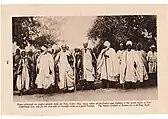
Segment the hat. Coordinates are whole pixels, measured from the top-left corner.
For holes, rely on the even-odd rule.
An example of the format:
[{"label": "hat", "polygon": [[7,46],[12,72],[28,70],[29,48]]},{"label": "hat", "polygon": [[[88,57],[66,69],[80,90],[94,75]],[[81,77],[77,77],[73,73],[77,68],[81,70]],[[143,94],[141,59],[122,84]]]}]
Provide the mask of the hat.
[{"label": "hat", "polygon": [[121,43],[120,42],[120,46],[125,44]]},{"label": "hat", "polygon": [[22,49],[21,52],[26,52],[26,50],[24,49]]},{"label": "hat", "polygon": [[42,50],[44,51],[48,49],[44,46],[42,46],[41,49]]},{"label": "hat", "polygon": [[155,45],[153,45],[149,47],[151,48],[149,49],[154,48],[155,48]]},{"label": "hat", "polygon": [[128,41],[127,40],[126,45],[131,45],[132,47],[132,42],[130,41]]},{"label": "hat", "polygon": [[48,51],[52,52],[52,48],[49,48]]},{"label": "hat", "polygon": [[110,47],[110,42],[106,41],[104,42],[104,46]]},{"label": "hat", "polygon": [[62,44],[61,47],[66,47],[67,45],[66,44]]}]

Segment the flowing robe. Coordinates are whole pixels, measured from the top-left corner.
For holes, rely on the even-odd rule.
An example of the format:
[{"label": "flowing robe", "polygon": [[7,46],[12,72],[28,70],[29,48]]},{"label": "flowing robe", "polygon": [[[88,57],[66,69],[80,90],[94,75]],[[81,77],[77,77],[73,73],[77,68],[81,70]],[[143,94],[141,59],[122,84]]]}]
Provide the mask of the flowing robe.
[{"label": "flowing robe", "polygon": [[121,64],[120,77],[120,82],[121,84],[125,82],[131,82],[136,83],[139,78],[136,68],[138,60],[137,59],[137,55],[135,50],[131,50],[131,51],[126,50],[126,52],[125,50],[122,56]]},{"label": "flowing robe", "polygon": [[86,48],[88,49],[84,50],[86,49],[82,49],[82,54],[83,68],[83,79],[86,79],[86,81],[94,81],[95,80],[93,75],[94,75],[95,70],[94,72],[93,61],[93,56],[91,52],[91,49]]},{"label": "flowing robe", "polygon": [[147,61],[147,53],[145,51],[141,50],[139,51],[137,51],[137,53],[140,57],[142,61],[145,66],[146,70],[148,68]]},{"label": "flowing robe", "polygon": [[143,50],[139,51],[136,51],[137,55],[137,69],[136,67],[139,78],[138,80],[141,82],[145,81],[143,80],[148,80],[148,75],[146,69],[145,64],[147,64],[147,62],[145,58],[144,57],[145,54],[142,54],[145,52]]},{"label": "flowing robe", "polygon": [[19,67],[17,71],[18,76],[17,77],[17,86],[18,90],[21,90],[25,88],[27,90],[29,90],[29,84],[30,80],[29,73],[29,67],[28,58],[25,57],[23,58],[24,57],[20,58],[19,65]]},{"label": "flowing robe", "polygon": [[35,55],[31,55],[33,56],[28,56],[29,60],[29,69],[30,81],[31,83],[29,84],[35,83],[36,71],[36,60]]},{"label": "flowing robe", "polygon": [[118,50],[117,52],[117,56],[119,63],[120,65],[121,63],[121,61],[122,55],[124,51],[125,50]]},{"label": "flowing robe", "polygon": [[76,82],[77,82],[81,80],[82,78],[82,56],[80,52],[75,52],[75,56],[74,54],[75,60],[74,59],[75,63],[75,70],[76,74],[75,72]]},{"label": "flowing robe", "polygon": [[64,52],[62,51],[56,56],[55,61],[56,62],[58,63],[59,73],[59,80],[58,85],[60,89],[64,89],[73,90],[74,88],[74,75],[73,70],[68,61],[69,52],[68,54],[68,52]]},{"label": "flowing robe", "polygon": [[52,85],[54,85],[54,61],[52,55],[48,53],[43,52],[38,58],[37,61],[37,67],[39,70],[36,80],[36,83],[38,88],[42,88],[46,89],[50,87]]},{"label": "flowing robe", "polygon": [[154,52],[154,53],[151,51],[149,51],[147,55],[147,59],[148,63],[149,71],[148,73],[156,73],[157,71],[157,52]]},{"label": "flowing robe", "polygon": [[[105,79],[111,81],[117,81],[117,78],[116,77],[119,73],[119,65],[117,55],[114,49],[112,48],[108,48],[110,49],[103,49],[99,55],[98,57],[97,64],[97,71],[100,75],[100,79]],[[109,57],[105,57],[106,54]]]},{"label": "flowing robe", "polygon": [[120,75],[120,71],[123,70],[121,68],[121,64],[122,56],[124,52],[124,50],[119,50],[117,51],[117,55],[119,66],[119,73]]}]

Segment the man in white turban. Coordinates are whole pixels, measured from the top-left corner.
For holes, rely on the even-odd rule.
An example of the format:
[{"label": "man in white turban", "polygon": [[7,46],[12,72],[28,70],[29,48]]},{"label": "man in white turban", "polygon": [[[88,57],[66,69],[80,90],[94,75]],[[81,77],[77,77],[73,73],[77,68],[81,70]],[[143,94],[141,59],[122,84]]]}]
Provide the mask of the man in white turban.
[{"label": "man in white turban", "polygon": [[153,46],[150,46],[150,50],[147,55],[147,59],[149,71],[148,70],[149,75],[149,79],[154,81],[150,81],[150,83],[154,83],[156,86],[157,82],[157,53],[155,49],[155,45],[151,45]]},{"label": "man in white turban", "polygon": [[61,48],[62,48],[60,52],[57,55],[55,59],[55,64],[58,65],[59,73],[59,77],[58,86],[60,90],[64,92],[65,91],[74,91],[75,87],[74,77],[74,73],[72,67],[71,68],[69,61],[68,63],[68,58],[70,55],[71,54],[67,51],[67,47],[66,45],[62,45]]},{"label": "man in white turban", "polygon": [[124,51],[124,47],[123,43],[120,43],[120,48],[117,52],[117,56],[119,60],[119,64],[121,64],[121,58]]},{"label": "man in white turban", "polygon": [[137,61],[138,59],[137,66],[137,71],[140,79],[139,80],[140,84],[141,83],[148,80],[148,75],[146,69],[147,65],[146,54],[147,56],[146,52],[142,49],[142,44],[140,43],[138,43],[136,48],[137,56]]},{"label": "man in white turban", "polygon": [[94,89],[94,83],[95,79],[94,75],[95,77],[94,65],[96,61],[95,61],[96,59],[91,48],[88,48],[88,43],[83,43],[83,47],[84,47],[82,50],[82,60],[83,66],[82,64],[83,68],[82,66],[83,76],[83,80],[87,82],[84,84],[86,84],[84,88],[89,89]]},{"label": "man in white turban", "polygon": [[117,78],[119,73],[119,67],[117,55],[114,49],[112,48],[110,48],[110,43],[107,41],[104,42],[105,49],[102,49],[102,50],[98,57],[97,64],[97,72],[100,76],[100,80],[102,81],[102,87],[105,88],[114,87],[115,82],[117,82]]},{"label": "man in white turban", "polygon": [[37,60],[37,76],[36,80],[37,88],[42,89],[48,89],[54,85],[54,61],[52,56],[47,50],[47,46],[42,46],[41,49],[41,53]]},{"label": "man in white turban", "polygon": [[121,59],[120,78],[120,82],[121,84],[125,84],[125,88],[136,88],[135,85],[137,81],[139,78],[136,68],[137,66],[137,56],[136,51],[132,49],[132,43],[131,41],[127,41],[126,45],[127,47],[127,48],[124,52]]}]

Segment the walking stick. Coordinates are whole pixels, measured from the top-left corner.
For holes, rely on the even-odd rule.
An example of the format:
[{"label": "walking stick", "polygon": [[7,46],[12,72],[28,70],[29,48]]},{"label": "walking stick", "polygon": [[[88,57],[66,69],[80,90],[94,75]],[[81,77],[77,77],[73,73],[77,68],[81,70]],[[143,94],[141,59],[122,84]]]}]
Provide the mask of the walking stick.
[{"label": "walking stick", "polygon": [[76,60],[74,55],[74,71],[73,69],[74,73],[73,72],[74,76],[74,90],[76,93],[76,67],[75,66]]},{"label": "walking stick", "polygon": [[[107,81],[108,79],[108,72],[107,69],[108,71],[107,66],[107,59],[105,55],[105,61],[106,73]],[[107,87],[109,88],[109,84]]]},{"label": "walking stick", "polygon": [[127,67],[127,52],[126,50],[125,62],[126,63],[126,67],[124,72],[124,76],[123,80],[124,78],[123,88],[124,90],[125,86],[125,82],[126,83],[125,79]]},{"label": "walking stick", "polygon": [[22,61],[21,63],[21,87],[20,96],[24,95],[23,94],[22,89],[22,69],[23,71],[22,65]]},{"label": "walking stick", "polygon": [[[124,80],[122,86],[123,90],[125,87],[125,79],[127,64],[126,67],[124,71],[124,75],[123,80]],[[125,62],[126,63],[128,62],[126,61],[127,59],[127,53],[126,51]],[[120,81],[121,79],[121,73],[120,75]],[[122,57],[122,60],[121,61],[124,59]],[[121,65],[123,63],[119,64]],[[121,67],[122,66],[120,66],[120,67]],[[121,70],[121,69],[120,68],[120,70]]]},{"label": "walking stick", "polygon": [[124,72],[124,76],[123,80],[124,78],[123,88],[124,90],[125,86],[125,78],[127,66],[126,67]]}]

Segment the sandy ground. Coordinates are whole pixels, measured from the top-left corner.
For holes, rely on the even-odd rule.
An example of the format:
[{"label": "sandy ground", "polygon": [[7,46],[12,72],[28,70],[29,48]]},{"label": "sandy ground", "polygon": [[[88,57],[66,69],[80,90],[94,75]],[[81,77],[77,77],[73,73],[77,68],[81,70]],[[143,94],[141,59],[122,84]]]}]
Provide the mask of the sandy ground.
[{"label": "sandy ground", "polygon": [[158,96],[158,92],[156,87],[149,87],[151,88],[139,89],[129,89],[125,90],[121,89],[99,89],[93,90],[79,91],[71,93],[66,93],[58,94],[60,93],[48,94],[40,94],[28,95],[24,95],[20,96],[16,95],[13,96],[13,100],[16,102],[43,102],[60,101],[109,101],[132,100],[157,100]]}]

